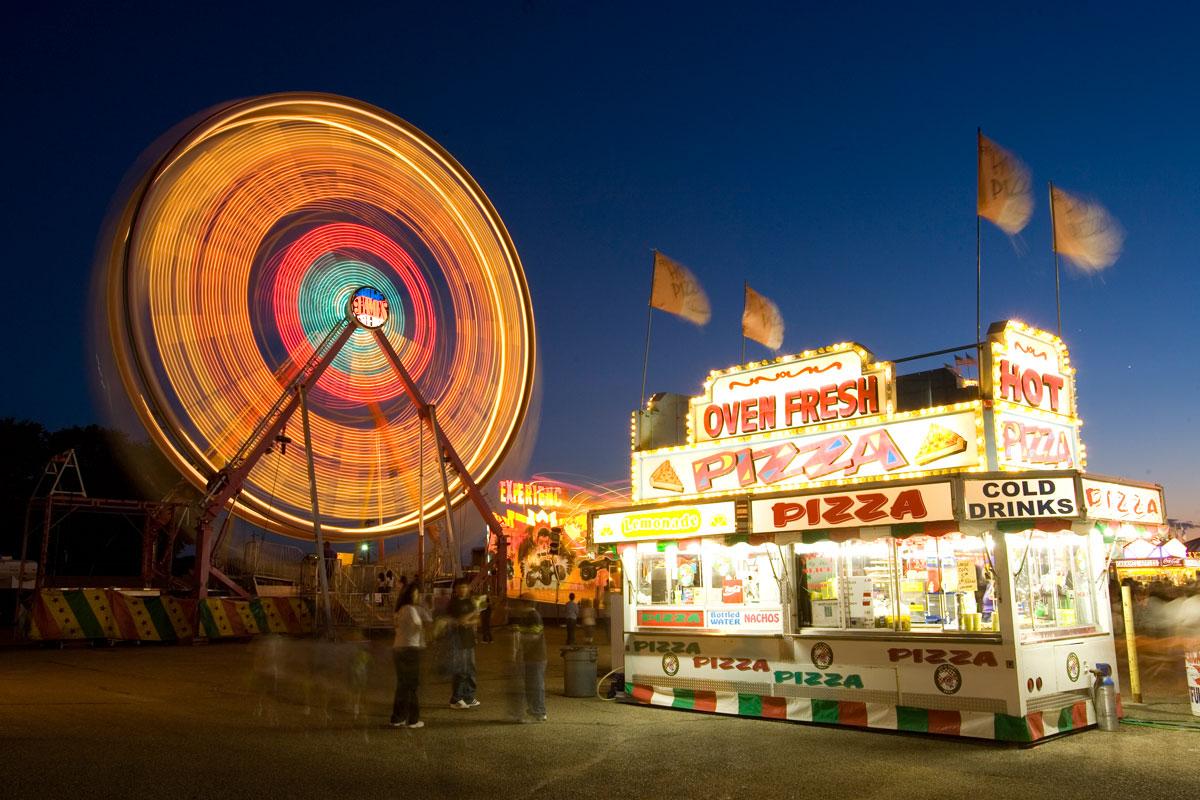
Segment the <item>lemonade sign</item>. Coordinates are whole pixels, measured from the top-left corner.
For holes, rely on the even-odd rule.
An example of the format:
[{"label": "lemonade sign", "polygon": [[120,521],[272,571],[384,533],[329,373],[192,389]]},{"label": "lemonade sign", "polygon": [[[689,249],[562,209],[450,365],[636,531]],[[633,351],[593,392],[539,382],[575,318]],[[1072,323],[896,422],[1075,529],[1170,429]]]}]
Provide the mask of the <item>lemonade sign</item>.
[{"label": "lemonade sign", "polygon": [[621,512],[596,514],[593,521],[594,541],[598,544],[628,541],[679,538],[735,533],[735,501],[718,502],[636,510]]}]

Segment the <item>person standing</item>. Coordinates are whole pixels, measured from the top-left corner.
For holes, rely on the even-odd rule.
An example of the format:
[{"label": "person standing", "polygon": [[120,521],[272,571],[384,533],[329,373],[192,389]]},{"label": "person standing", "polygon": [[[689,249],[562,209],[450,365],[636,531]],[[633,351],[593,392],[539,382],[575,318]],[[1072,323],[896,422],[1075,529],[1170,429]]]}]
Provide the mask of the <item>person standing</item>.
[{"label": "person standing", "polygon": [[580,610],[580,621],[584,631],[585,643],[591,646],[594,642],[594,634],[596,623],[596,610],[593,601],[585,598],[582,602]]},{"label": "person standing", "polygon": [[493,643],[493,637],[491,624],[492,610],[490,592],[486,587],[483,594],[479,597],[480,603],[479,611],[480,613],[480,638],[483,643]]},{"label": "person standing", "polygon": [[421,604],[417,584],[412,584],[399,594],[394,616],[395,632],[393,654],[396,677],[396,687],[390,723],[392,727],[422,728],[424,724],[419,718],[419,695],[420,655],[425,646],[425,635],[424,626],[432,621],[429,612]]},{"label": "person standing", "polygon": [[543,625],[542,620],[534,605],[530,604],[529,608],[524,612],[517,626],[517,633],[519,640],[519,656],[521,661],[524,681],[526,712],[535,721],[544,722],[547,718],[545,702],[545,671],[547,658]]},{"label": "person standing", "polygon": [[570,646],[575,644],[575,631],[579,616],[579,607],[576,602],[574,593],[570,593],[568,601],[565,607],[565,612],[567,631],[566,645]]},{"label": "person standing", "polygon": [[482,704],[476,697],[475,632],[474,628],[478,618],[478,612],[470,595],[470,586],[464,578],[455,583],[455,594],[447,608],[451,621],[447,634],[451,651],[452,695],[450,701],[451,708],[464,709],[477,707]]}]

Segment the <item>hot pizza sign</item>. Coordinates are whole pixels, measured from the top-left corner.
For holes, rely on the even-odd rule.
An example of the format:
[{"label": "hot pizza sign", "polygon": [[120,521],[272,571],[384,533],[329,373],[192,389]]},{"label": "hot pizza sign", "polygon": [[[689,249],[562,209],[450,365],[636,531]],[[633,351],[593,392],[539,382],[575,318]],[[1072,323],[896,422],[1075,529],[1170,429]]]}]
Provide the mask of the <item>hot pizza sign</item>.
[{"label": "hot pizza sign", "polygon": [[997,459],[998,467],[1003,470],[1050,469],[1082,469],[1084,465],[1079,441],[1077,422],[1073,420],[1060,420],[1048,415],[1034,415],[1006,409],[997,411],[995,415],[995,428]]},{"label": "hot pizza sign", "polygon": [[922,472],[979,467],[982,460],[979,443],[982,418],[979,403],[964,403],[931,413],[920,412],[898,416],[886,424],[864,425],[731,442],[713,442],[661,450],[635,452],[633,484],[636,500],[695,497],[725,492],[769,490],[825,485],[837,481],[900,477]]},{"label": "hot pizza sign", "polygon": [[692,399],[690,406],[691,442],[702,442],[879,416],[888,413],[893,402],[892,365],[886,362],[872,363],[871,354],[859,345],[848,343],[777,360],[747,369],[740,368],[711,375],[704,395]]},{"label": "hot pizza sign", "polygon": [[1014,404],[1023,408],[1071,418],[1075,418],[1074,371],[1070,368],[1067,349],[1059,337],[1014,321],[1009,321],[991,331],[992,397],[996,400]]}]

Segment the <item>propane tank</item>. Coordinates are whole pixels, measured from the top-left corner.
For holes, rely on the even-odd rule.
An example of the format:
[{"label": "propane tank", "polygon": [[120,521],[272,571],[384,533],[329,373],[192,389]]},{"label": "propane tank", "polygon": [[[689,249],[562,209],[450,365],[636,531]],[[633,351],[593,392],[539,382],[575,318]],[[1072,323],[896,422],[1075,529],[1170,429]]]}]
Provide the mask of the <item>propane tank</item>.
[{"label": "propane tank", "polygon": [[1090,670],[1095,677],[1093,688],[1093,699],[1097,717],[1097,724],[1100,729],[1106,731],[1117,731],[1119,723],[1117,704],[1116,688],[1111,678],[1112,671],[1110,665],[1105,663],[1097,663],[1094,668]]}]

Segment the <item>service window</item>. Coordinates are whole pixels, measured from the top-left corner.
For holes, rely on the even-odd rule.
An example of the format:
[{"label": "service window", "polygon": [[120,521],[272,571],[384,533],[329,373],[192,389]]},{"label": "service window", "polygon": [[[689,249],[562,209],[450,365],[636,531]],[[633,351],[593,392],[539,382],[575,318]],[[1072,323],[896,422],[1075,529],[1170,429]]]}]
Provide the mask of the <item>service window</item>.
[{"label": "service window", "polygon": [[1006,538],[1014,571],[1017,628],[1022,639],[1041,639],[1075,635],[1098,628],[1089,550],[1087,537],[1065,532],[1028,531],[1023,533],[1009,533]]},{"label": "service window", "polygon": [[685,542],[680,544],[672,543],[660,546],[655,543],[640,543],[637,550],[638,605],[704,605],[704,594],[700,577],[702,573],[698,543]]},{"label": "service window", "polygon": [[902,539],[886,538],[840,542],[826,541],[795,546],[799,576],[798,607],[801,627],[854,629],[873,628],[920,633],[958,633],[989,632],[997,628],[991,538],[951,533],[941,536],[915,536]]},{"label": "service window", "polygon": [[940,536],[915,536],[896,541],[897,552],[900,629],[918,632],[977,632],[999,629],[995,606],[995,582],[992,567],[990,539],[956,533]]}]

